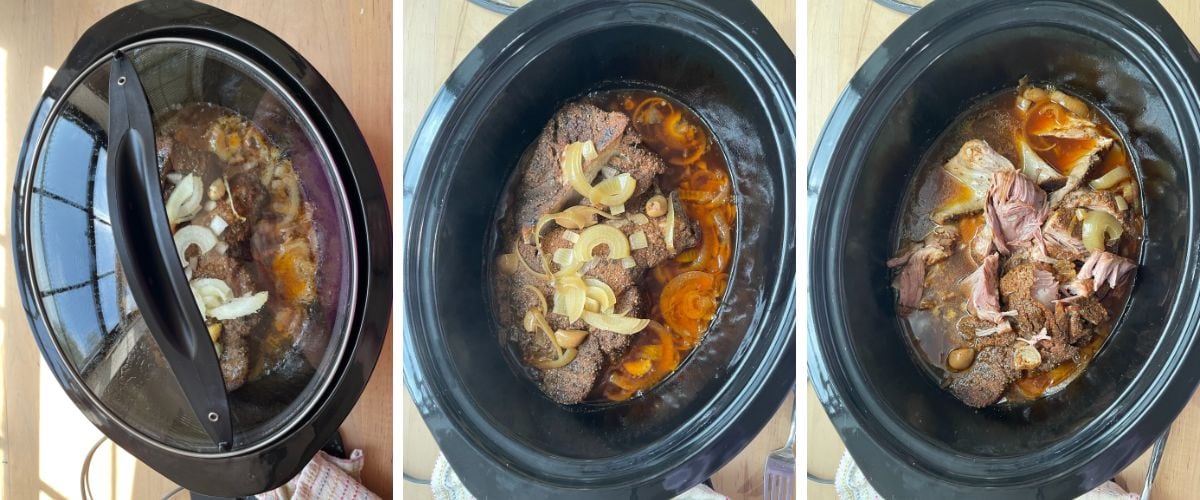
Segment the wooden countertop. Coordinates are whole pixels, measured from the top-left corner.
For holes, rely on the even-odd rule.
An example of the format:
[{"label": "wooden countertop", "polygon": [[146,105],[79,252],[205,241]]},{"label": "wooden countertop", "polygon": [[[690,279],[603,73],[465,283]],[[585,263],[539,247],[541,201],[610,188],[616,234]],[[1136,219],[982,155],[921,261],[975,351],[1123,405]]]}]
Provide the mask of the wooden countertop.
[{"label": "wooden countertop", "polygon": [[[21,305],[12,268],[8,209],[11,205],[11,189],[0,189],[0,204],[6,214],[0,218],[0,279],[0,424],[0,498],[80,498],[80,469],[85,455],[101,435],[72,404],[40,358]],[[208,2],[266,27],[301,53],[324,75],[348,106],[366,138],[390,197],[392,170],[392,50],[392,2],[387,0],[261,0],[253,2],[221,0]],[[33,0],[6,2],[0,20],[0,173],[0,178],[11,184],[22,138],[44,84],[85,30],[102,17],[125,4],[126,0]],[[348,448],[363,448],[366,453],[365,485],[386,498],[392,495],[392,351],[390,334],[369,385],[341,430]],[[109,442],[100,448],[91,469],[92,490],[97,498],[161,498],[176,486]]]},{"label": "wooden countertop", "polygon": [[[906,17],[868,0],[810,0],[807,12],[809,96],[807,145],[810,151],[842,90],[859,67]],[[1155,500],[1192,499],[1200,489],[1200,395],[1195,395],[1173,426],[1152,494]],[[833,478],[844,447],[811,387],[807,387],[808,471],[822,478]],[[1162,0],[1163,4],[1194,42],[1200,39],[1200,2],[1189,0]],[[1149,457],[1148,452],[1117,476],[1117,482],[1131,492],[1140,493]],[[814,499],[831,499],[836,497],[834,487],[807,482],[808,497]]]},{"label": "wooden countertop", "polygon": [[[411,137],[438,89],[461,60],[503,17],[462,0],[408,0],[404,6],[403,20],[404,54],[404,97],[403,138]],[[789,428],[793,400],[789,399],[765,428],[745,450],[713,477],[716,490],[734,499],[762,498],[763,468],[767,454],[785,443]],[[405,473],[421,479],[429,478],[439,450],[405,389],[403,399],[404,451],[403,465]],[[764,12],[794,52],[796,12],[794,0],[755,0],[755,4]],[[430,499],[431,494],[428,486],[404,482],[403,497],[411,499]]]}]

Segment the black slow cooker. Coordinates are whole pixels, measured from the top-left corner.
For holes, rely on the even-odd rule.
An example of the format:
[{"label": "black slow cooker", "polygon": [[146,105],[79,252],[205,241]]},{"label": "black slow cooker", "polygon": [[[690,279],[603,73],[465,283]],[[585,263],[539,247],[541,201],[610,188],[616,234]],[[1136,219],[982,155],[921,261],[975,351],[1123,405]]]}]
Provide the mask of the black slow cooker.
[{"label": "black slow cooker", "polygon": [[[763,428],[795,384],[794,282],[795,57],[750,1],[706,0],[535,0],[505,19],[470,52],[438,93],[414,138],[404,170],[405,286],[404,370],[406,386],[444,455],[467,487],[479,498],[659,498],[679,493],[704,480],[732,458]],[[692,108],[708,125],[726,153],[737,195],[739,247],[732,262],[729,292],[704,341],[674,375],[641,397],[623,404],[561,406],[549,399],[506,357],[486,284],[495,240],[494,225],[505,185],[523,152],[560,107],[592,91],[619,88],[646,88],[666,93]]]},{"label": "black slow cooker", "polygon": [[[331,439],[365,387],[380,351],[390,315],[390,225],[388,207],[374,161],[353,118],[327,82],[294,50],[260,27],[228,13],[188,0],[155,0],[128,6],[101,20],[83,35],[44,92],[23,142],[14,189],[13,217],[15,258],[23,304],[44,359],[73,401],[107,437],[168,478],[195,492],[220,496],[242,496],[266,491],[287,482]],[[252,345],[262,329],[251,331],[247,382],[227,391],[216,348],[189,286],[190,275],[178,253],[164,206],[156,132],[180,108],[199,103],[221,107],[245,118],[276,144],[295,170],[319,245],[315,299],[303,310],[303,322],[266,327],[281,340],[269,347]]]},{"label": "black slow cooker", "polygon": [[[899,27],[863,65],[837,103],[813,153],[808,180],[810,270],[809,374],[813,387],[847,447],[873,486],[887,498],[1073,498],[1108,480],[1134,460],[1167,429],[1195,391],[1200,375],[1198,248],[1197,243],[1200,158],[1200,57],[1176,24],[1157,2],[1122,0],[965,0],[933,2]],[[1061,391],[1029,404],[995,406],[976,411],[960,403],[917,366],[898,318],[886,260],[897,246],[900,206],[919,159],[938,135],[978,98],[1015,85],[1023,77],[1064,87],[1099,104],[1129,139],[1133,167],[1144,190],[1145,242],[1131,299],[1106,343],[1080,376]]]}]

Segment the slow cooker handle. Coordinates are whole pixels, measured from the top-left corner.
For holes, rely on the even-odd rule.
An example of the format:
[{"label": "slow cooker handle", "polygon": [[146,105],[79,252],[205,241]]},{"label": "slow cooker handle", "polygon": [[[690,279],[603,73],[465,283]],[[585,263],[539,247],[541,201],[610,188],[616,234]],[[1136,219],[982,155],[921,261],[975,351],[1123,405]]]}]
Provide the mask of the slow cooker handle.
[{"label": "slow cooker handle", "polygon": [[221,450],[228,450],[232,443],[232,428],[227,397],[218,358],[181,265],[171,232],[161,190],[155,150],[155,137],[149,104],[133,64],[125,54],[119,51],[113,53],[109,82],[109,147],[107,185],[114,237],[123,272],[148,328],[155,339],[184,395],[206,433]]}]

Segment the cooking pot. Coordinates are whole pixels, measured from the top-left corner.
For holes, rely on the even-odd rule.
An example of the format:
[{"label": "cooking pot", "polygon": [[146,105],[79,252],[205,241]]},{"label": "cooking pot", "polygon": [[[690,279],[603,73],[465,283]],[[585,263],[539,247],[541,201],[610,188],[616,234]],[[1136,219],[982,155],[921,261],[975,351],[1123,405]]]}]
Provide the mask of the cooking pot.
[{"label": "cooking pot", "polygon": [[[1200,372],[1200,347],[1197,343],[1197,225],[1200,215],[1195,208],[1200,150],[1199,62],[1194,48],[1159,3],[1121,0],[969,0],[933,2],[900,26],[864,64],[841,97],[819,139],[809,170],[810,321],[808,363],[811,382],[847,447],[873,486],[887,498],[1071,498],[1096,487],[1135,460],[1170,424],[1193,394]],[[998,405],[976,411],[959,402],[919,368],[899,319],[886,261],[898,246],[900,207],[919,160],[937,135],[978,98],[1015,85],[1023,77],[1064,87],[1100,105],[1129,140],[1134,168],[1144,190],[1144,244],[1133,294],[1106,344],[1077,379],[1060,392],[1027,404]]]},{"label": "cooking pot", "polygon": [[[500,498],[656,498],[676,494],[702,481],[733,457],[762,429],[793,386],[794,378],[794,57],[766,20],[749,2],[716,0],[533,1],[504,20],[471,51],[438,93],[414,138],[405,167],[405,383],[446,458],[475,496]],[[644,396],[622,404],[560,406],[543,395],[506,355],[488,292],[488,274],[495,255],[495,224],[504,186],[517,167],[520,156],[559,107],[595,90],[642,87],[666,93],[692,108],[714,133],[731,166],[738,206],[737,242],[727,297],[704,340],[678,371]]]},{"label": "cooking pot", "polygon": [[[156,0],[124,7],[93,25],[74,47],[39,101],[19,155],[12,212],[14,257],[22,301],[43,358],[74,403],[108,438],[168,478],[191,490],[207,495],[246,496],[275,488],[292,478],[334,435],[365,386],[380,351],[390,312],[390,224],[381,182],[366,144],[348,111],[324,79],[294,50],[258,26],[223,11],[190,1]],[[217,349],[205,324],[168,224],[162,191],[175,181],[161,181],[161,130],[183,106],[203,103],[237,112],[277,145],[295,170],[319,245],[314,298],[309,306],[296,306],[302,320],[282,330],[263,320],[247,337],[249,357],[247,382],[230,388],[223,379]],[[271,315],[276,311],[269,301],[256,315]],[[245,266],[272,267],[257,256]]]}]

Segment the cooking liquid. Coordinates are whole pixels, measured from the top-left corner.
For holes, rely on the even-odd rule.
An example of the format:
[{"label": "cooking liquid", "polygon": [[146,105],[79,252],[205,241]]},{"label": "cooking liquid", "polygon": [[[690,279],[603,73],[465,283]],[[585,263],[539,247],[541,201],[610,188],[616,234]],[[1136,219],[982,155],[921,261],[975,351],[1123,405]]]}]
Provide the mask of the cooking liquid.
[{"label": "cooking liquid", "polygon": [[649,306],[647,318],[652,320],[649,327],[638,333],[623,357],[603,370],[589,398],[593,401],[624,401],[649,390],[673,372],[702,339],[708,328],[726,289],[729,267],[733,252],[736,209],[728,167],[717,142],[698,116],[679,102],[658,93],[642,90],[623,90],[594,93],[585,100],[607,111],[619,111],[631,116],[630,123],[642,137],[644,146],[660,156],[666,163],[666,171],[657,178],[663,193],[677,192],[689,218],[697,222],[700,229],[698,245],[647,271],[639,287]]},{"label": "cooking liquid", "polygon": [[[968,139],[982,139],[1021,169],[1017,138],[1025,135],[1025,127],[1035,130],[1046,125],[1047,114],[1033,112],[1025,121],[1016,107],[1016,90],[1009,89],[986,98],[963,114],[932,145],[919,166],[914,190],[909,192],[901,220],[901,241],[920,241],[935,225],[928,215],[945,203],[971,198],[971,191],[945,173],[942,167]],[[977,268],[968,255],[967,245],[983,225],[983,213],[961,217],[954,222],[960,233],[960,241],[956,251],[946,260],[930,267],[927,272],[925,298],[934,298],[936,305],[931,309],[914,311],[904,318],[908,331],[908,337],[924,368],[945,387],[959,374],[945,368],[949,351],[971,345],[958,330],[958,320],[971,314],[967,308],[969,288],[959,282]],[[1081,347],[1077,356],[1047,372],[1032,374],[1019,379],[1011,385],[1001,402],[1030,401],[1060,390],[1082,371],[1103,344],[1126,302],[1130,287],[1124,286],[1105,297],[1101,302],[1109,312],[1108,322],[1097,327],[1097,333],[1087,345]],[[1063,173],[1091,147],[1086,141],[1033,138],[1029,143],[1047,163]],[[1103,153],[1087,179],[1093,179],[1121,165],[1129,165],[1126,147],[1110,121],[1099,113],[1093,112],[1093,118],[1105,136],[1115,139],[1113,145]],[[1118,253],[1137,262],[1142,228],[1141,207],[1136,200],[1130,204],[1131,227],[1122,238]],[[1139,188],[1133,178],[1135,194]]]}]

